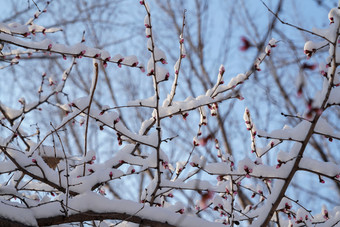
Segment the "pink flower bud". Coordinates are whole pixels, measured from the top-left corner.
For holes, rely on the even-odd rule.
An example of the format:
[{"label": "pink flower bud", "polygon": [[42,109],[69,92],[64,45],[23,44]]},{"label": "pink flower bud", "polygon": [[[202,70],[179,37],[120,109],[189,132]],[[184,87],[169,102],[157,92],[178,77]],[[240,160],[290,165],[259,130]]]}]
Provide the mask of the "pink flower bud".
[{"label": "pink flower bud", "polygon": [[162,58],[161,60],[160,58],[161,63],[164,64],[168,64],[166,60]]},{"label": "pink flower bud", "polygon": [[175,212],[178,213],[183,214],[184,213],[184,209],[183,208],[177,211]]},{"label": "pink flower bud", "polygon": [[190,165],[193,167],[198,167],[198,164],[193,162],[190,162]]},{"label": "pink flower bud", "polygon": [[331,17],[328,19],[330,20],[330,24],[334,23],[334,19],[335,18]]},{"label": "pink flower bud", "polygon": [[145,72],[145,68],[143,67],[144,66],[140,67],[140,70],[144,73]]},{"label": "pink flower bud", "polygon": [[187,113],[183,113],[185,114],[182,114],[184,120],[186,120],[186,119],[189,114]]},{"label": "pink flower bud", "polygon": [[165,76],[165,79],[163,80],[168,80],[170,75],[168,72]]}]

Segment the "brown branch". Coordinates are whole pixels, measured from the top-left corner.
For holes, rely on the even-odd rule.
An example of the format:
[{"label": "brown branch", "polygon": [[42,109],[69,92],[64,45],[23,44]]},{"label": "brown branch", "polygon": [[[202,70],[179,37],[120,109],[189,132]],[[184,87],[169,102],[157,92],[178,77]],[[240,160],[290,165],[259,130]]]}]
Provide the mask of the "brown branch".
[{"label": "brown branch", "polygon": [[[91,106],[93,99],[95,90],[97,85],[98,77],[98,63],[95,62],[94,65],[94,81],[92,81],[91,90],[90,98],[88,106],[86,124],[85,131],[84,148],[84,157],[86,157],[87,153],[87,145],[88,143],[87,139],[88,135],[88,131],[90,115]],[[86,164],[86,162],[84,162],[83,175],[84,176],[85,176]]]}]

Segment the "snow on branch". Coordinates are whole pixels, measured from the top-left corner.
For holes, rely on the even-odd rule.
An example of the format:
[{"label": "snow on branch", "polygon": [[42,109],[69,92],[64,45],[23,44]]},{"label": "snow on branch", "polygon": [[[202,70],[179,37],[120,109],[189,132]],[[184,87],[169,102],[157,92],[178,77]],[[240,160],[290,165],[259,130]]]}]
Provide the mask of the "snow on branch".
[{"label": "snow on branch", "polygon": [[[84,44],[84,34],[81,42],[72,46],[64,45],[46,38],[41,41],[31,41],[27,36],[64,31],[57,28],[45,28],[34,23],[46,11],[48,4],[24,25],[16,23],[0,23],[0,44],[14,46],[19,50],[11,50],[1,56],[15,56],[9,63],[12,68],[21,66],[20,58],[23,54],[39,52],[59,54],[63,58],[72,57],[71,65],[62,65],[61,83],[57,83],[54,75],[40,74],[37,78],[39,86],[33,94],[37,101],[29,102],[27,96],[17,98],[21,108],[16,109],[0,101],[0,163],[0,225],[13,224],[23,224],[31,226],[43,226],[92,222],[101,226],[104,219],[113,225],[125,222],[154,226],[218,226],[231,225],[268,226],[273,224],[282,225],[330,226],[339,223],[340,208],[336,206],[329,210],[325,205],[317,214],[287,192],[298,172],[307,172],[319,180],[321,185],[330,181],[338,184],[340,180],[340,168],[336,162],[321,160],[309,154],[310,146],[318,147],[314,142],[325,137],[329,142],[340,139],[339,127],[333,124],[336,114],[328,119],[324,116],[340,104],[339,93],[340,76],[337,69],[340,64],[339,51],[340,8],[330,10],[329,19],[331,24],[327,29],[308,32],[323,40],[319,43],[307,41],[303,50],[308,59],[319,53],[322,48],[329,48],[326,66],[322,68],[322,83],[317,84],[319,91],[311,92],[314,96],[306,100],[303,114],[295,113],[282,116],[287,117],[294,116],[294,126],[274,124],[267,133],[257,121],[261,107],[256,111],[246,108],[242,117],[246,127],[238,127],[240,132],[250,132],[250,152],[226,152],[229,137],[242,145],[233,131],[220,135],[214,124],[223,127],[229,115],[219,116],[218,108],[225,108],[224,104],[244,99],[241,95],[241,89],[255,73],[261,74],[267,60],[272,58],[274,49],[279,42],[271,38],[251,65],[251,69],[244,73],[236,74],[225,84],[228,68],[219,63],[217,78],[196,95],[183,97],[176,92],[182,88],[180,73],[189,73],[181,69],[184,58],[188,56],[185,47],[186,10],[179,28],[179,52],[174,62],[174,78],[170,74],[166,64],[171,63],[170,54],[158,45],[155,26],[150,7],[145,0],[140,0],[145,16],[140,25],[145,29],[146,50],[149,55],[145,73],[136,56],[110,55],[109,51],[90,47]],[[121,106],[106,99],[106,87],[101,85],[108,62],[140,69],[152,92],[146,99],[129,100]],[[72,80],[74,70],[82,70],[75,65],[84,57],[93,58],[93,77],[83,83],[86,93],[79,93]],[[17,87],[10,95],[17,96],[20,91]],[[131,119],[133,109],[137,109],[136,119]],[[171,149],[179,150],[180,155],[172,155]],[[137,90],[144,91],[145,87],[140,84]],[[128,112],[118,112],[123,108],[128,108]],[[109,88],[112,82],[105,78]],[[45,114],[41,119],[38,110]],[[302,31],[297,26],[285,23]],[[47,85],[51,89],[43,92]],[[206,115],[209,108],[211,116]],[[273,15],[282,22],[277,15]],[[104,133],[109,137],[102,137]]]}]

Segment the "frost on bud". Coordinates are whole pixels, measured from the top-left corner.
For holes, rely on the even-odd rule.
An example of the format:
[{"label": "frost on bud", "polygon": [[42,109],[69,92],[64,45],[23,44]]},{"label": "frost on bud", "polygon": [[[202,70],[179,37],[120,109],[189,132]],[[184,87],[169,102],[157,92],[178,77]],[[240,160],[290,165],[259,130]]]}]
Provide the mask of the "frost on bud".
[{"label": "frost on bud", "polygon": [[225,68],[222,64],[219,69],[219,74],[221,74],[221,77],[223,75],[225,71]]},{"label": "frost on bud", "polygon": [[150,28],[146,28],[145,31],[146,38],[150,38],[151,36],[151,29]]},{"label": "frost on bud", "polygon": [[52,44],[49,44],[47,48],[47,49],[49,52],[52,48]]},{"label": "frost on bud", "polygon": [[325,205],[323,205],[322,208],[322,214],[324,218],[324,219],[328,220],[329,218],[329,214],[327,209]]},{"label": "frost on bud", "polygon": [[184,46],[185,45],[181,45],[181,49],[180,50],[181,54],[181,58],[185,58],[186,56],[186,50]]},{"label": "frost on bud", "polygon": [[256,146],[255,139],[256,133],[257,135],[256,129],[251,119],[249,110],[246,108],[243,116],[247,129],[248,130],[249,130],[251,135],[251,139],[252,143],[251,142],[252,153],[256,153]]},{"label": "frost on bud", "polygon": [[180,62],[178,59],[176,63],[174,66],[174,70],[175,74],[178,74],[179,72],[179,66]]},{"label": "frost on bud", "polygon": [[204,107],[200,107],[202,108],[199,108],[200,116],[200,124],[199,124],[200,126],[205,125],[207,125],[207,121],[206,112]]},{"label": "frost on bud", "polygon": [[335,8],[331,9],[328,15],[328,16],[330,23],[331,24],[335,22],[335,18],[338,19],[339,17],[339,9]]},{"label": "frost on bud", "polygon": [[[222,153],[220,149],[218,149],[217,157],[220,158],[222,158],[223,159]],[[226,160],[222,160],[224,161]]]},{"label": "frost on bud", "polygon": [[309,41],[305,43],[304,48],[304,52],[307,56],[307,60],[308,59],[316,52],[316,47],[315,43],[311,42],[313,41]]},{"label": "frost on bud", "polygon": [[22,97],[17,101],[23,105],[25,105],[26,101],[25,102],[25,98]]},{"label": "frost on bud", "polygon": [[198,138],[196,136],[193,138],[193,142],[194,146],[199,146],[200,143],[199,142]]},{"label": "frost on bud", "polygon": [[271,53],[271,46],[269,45],[267,45],[265,49],[265,52],[269,57]]},{"label": "frost on bud", "polygon": [[55,85],[55,82],[54,82],[52,77],[50,77],[49,80],[49,86],[51,86]]},{"label": "frost on bud", "polygon": [[177,162],[176,165],[176,173],[177,175],[181,173],[183,171],[185,162]]},{"label": "frost on bud", "polygon": [[276,43],[278,42],[273,38],[269,41],[268,45],[273,48],[277,46]]},{"label": "frost on bud", "polygon": [[38,90],[38,93],[42,93],[43,91],[43,89],[41,85]]},{"label": "frost on bud", "polygon": [[167,60],[166,62],[167,59],[165,54],[164,51],[163,51],[160,49],[156,47],[155,46],[154,51],[155,61],[159,61],[163,64],[167,64]]},{"label": "frost on bud", "polygon": [[208,107],[211,109],[211,116],[217,116],[218,103],[212,103],[214,104],[210,107],[212,108]]}]

